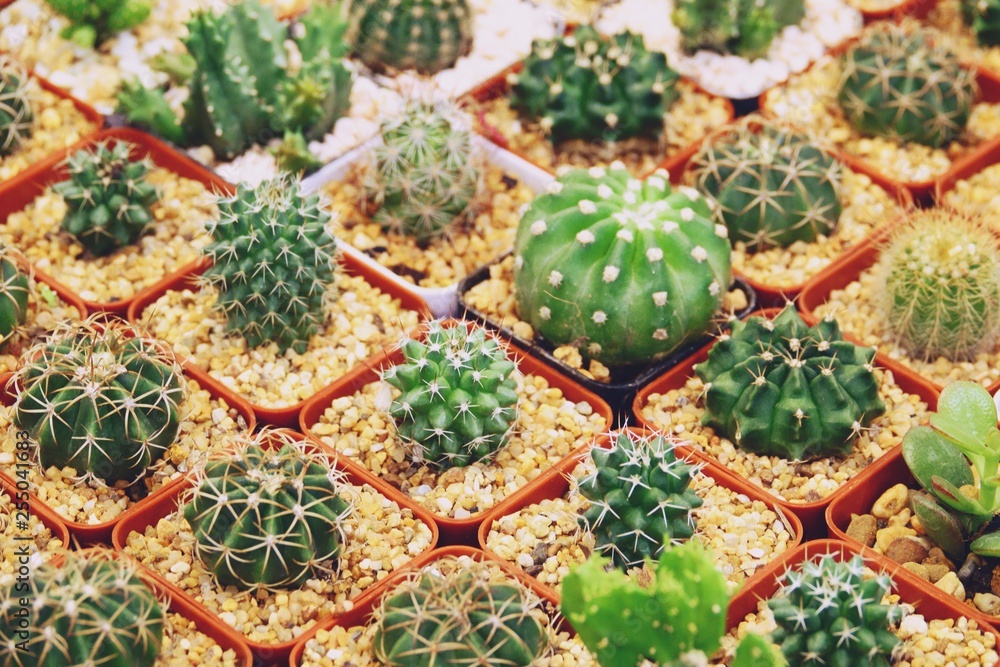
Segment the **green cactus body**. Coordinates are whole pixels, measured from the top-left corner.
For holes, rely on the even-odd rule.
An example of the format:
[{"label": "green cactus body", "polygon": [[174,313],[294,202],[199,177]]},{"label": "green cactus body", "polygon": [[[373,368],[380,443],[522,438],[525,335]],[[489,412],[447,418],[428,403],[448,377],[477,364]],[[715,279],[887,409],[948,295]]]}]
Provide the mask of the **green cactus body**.
[{"label": "green cactus body", "polygon": [[31,286],[30,276],[21,267],[19,262],[22,258],[9,247],[0,242],[0,345],[4,342],[20,327],[25,324],[28,312],[28,302]]},{"label": "green cactus body", "polygon": [[1000,0],[961,0],[962,10],[964,20],[975,33],[980,46],[987,47],[1000,46]]},{"label": "green cactus body", "polygon": [[47,4],[54,10],[68,19],[71,23],[61,31],[61,36],[85,48],[91,48],[104,42],[119,33],[130,29],[146,21],[152,10],[153,0],[46,0]]},{"label": "green cactus body", "polygon": [[[69,667],[87,665],[106,667],[153,667],[157,662],[163,642],[165,613],[155,595],[140,579],[134,566],[124,559],[112,559],[108,552],[96,552],[85,555],[67,551],[63,565],[44,564],[33,570],[31,574],[0,588],[0,645],[4,667]],[[21,610],[29,612],[26,620],[18,614]],[[30,600],[30,606],[25,606],[24,599]]]},{"label": "green cactus body", "polygon": [[317,454],[285,432],[265,430],[238,444],[235,453],[229,452],[207,463],[196,486],[192,488],[183,507],[184,517],[191,527],[196,541],[196,555],[214,575],[219,584],[249,591],[299,588],[310,578],[321,578],[337,571],[342,547],[341,527],[352,507],[339,495],[343,484],[342,476],[325,456]]},{"label": "green cactus body", "polygon": [[885,412],[873,366],[876,349],[859,347],[843,340],[836,321],[828,318],[811,328],[803,322],[793,306],[788,306],[772,321],[760,316],[733,322],[729,335],[722,338],[710,349],[707,361],[693,368],[706,385],[702,422],[746,451],[796,460],[848,454],[860,431]]},{"label": "green cactus body", "polygon": [[56,184],[52,189],[66,201],[68,210],[62,222],[62,229],[73,235],[76,241],[93,256],[104,256],[133,243],[148,230],[154,219],[149,209],[158,199],[156,188],[145,180],[153,164],[148,158],[132,162],[131,157],[134,146],[125,142],[107,143],[78,151],[66,161],[69,179]]},{"label": "green cactus body", "polygon": [[900,641],[889,628],[902,619],[903,611],[899,606],[882,604],[883,597],[891,590],[892,582],[888,574],[865,580],[865,565],[861,556],[856,556],[848,562],[840,562],[832,555],[804,563],[800,570],[786,572],[779,593],[767,602],[779,627],[771,635],[772,640],[779,645],[790,667],[846,667],[857,665],[888,667],[892,664],[891,655]]},{"label": "green cactus body", "polygon": [[677,443],[659,434],[641,435],[628,431],[622,431],[613,435],[613,446],[609,449],[595,447],[590,451],[595,467],[592,474],[580,481],[579,490],[592,504],[579,521],[581,527],[591,532],[596,538],[595,552],[609,556],[616,566],[623,569],[641,566],[646,558],[657,558],[668,544],[689,539],[694,531],[693,511],[704,503],[689,486],[699,468],[675,454]]},{"label": "green cactus body", "polygon": [[466,0],[352,0],[348,9],[349,25],[345,39],[357,56],[369,67],[377,71],[415,69],[418,73],[430,75],[454,66],[459,58],[470,53],[473,38],[472,13]]},{"label": "green cactus body", "polygon": [[775,2],[762,2],[758,0],[677,0],[671,19],[680,32],[683,49],[690,54],[703,49],[725,54],[732,54],[752,60],[766,56],[774,39],[785,27],[801,23],[806,14],[804,0],[783,0]]},{"label": "green cactus body", "polygon": [[6,56],[0,55],[0,157],[12,154],[32,132],[33,113],[27,73]]},{"label": "green cactus body", "polygon": [[842,210],[840,188],[843,166],[836,158],[813,144],[809,138],[759,117],[750,117],[711,142],[705,144],[690,163],[691,174],[696,188],[717,203],[713,208],[717,220],[726,225],[733,242],[742,241],[752,251],[778,246],[786,247],[796,242],[812,242],[821,236],[829,236],[837,227]]},{"label": "green cactus body", "polygon": [[257,100],[263,107],[268,116],[273,116],[279,97],[279,90],[286,77],[288,58],[284,43],[288,28],[278,20],[272,8],[263,6],[260,0],[242,0],[229,6],[222,17],[231,28],[226,44],[227,56],[230,62],[245,64],[250,76],[247,82],[255,91]]},{"label": "green cactus body", "polygon": [[974,74],[961,66],[956,55],[940,44],[936,44],[928,32],[920,29],[908,29],[884,22],[868,28],[859,41],[842,56],[843,71],[837,98],[844,115],[857,131],[866,135],[892,138],[902,142],[914,142],[937,148],[947,145],[961,134],[967,124],[978,90]]},{"label": "green cactus body", "polygon": [[497,566],[486,563],[470,563],[451,557],[436,561],[388,594],[375,612],[373,645],[376,658],[387,667],[475,667],[489,665],[512,667],[528,667],[548,648],[548,639],[538,598],[514,579],[498,579],[491,571]]},{"label": "green cactus body", "polygon": [[445,328],[437,321],[427,326],[423,341],[408,339],[402,345],[403,363],[387,368],[381,379],[402,393],[392,401],[389,412],[396,425],[397,435],[415,449],[417,459],[436,469],[461,467],[492,457],[506,442],[517,415],[518,396],[515,363],[508,358],[507,350],[495,339],[478,328],[469,331],[463,324]]},{"label": "green cactus body", "polygon": [[666,173],[661,171],[643,181],[632,178],[620,162],[609,169],[572,170],[556,179],[544,194],[534,200],[520,221],[516,239],[514,279],[519,316],[554,345],[577,344],[589,356],[609,366],[652,363],[710,329],[731,279],[730,247],[725,226],[713,223],[707,201],[691,187],[672,192]]},{"label": "green cactus body", "polygon": [[116,113],[125,115],[131,124],[161,137],[179,146],[189,145],[187,132],[170,106],[162,90],[145,88],[137,78],[123,82],[116,98]]},{"label": "green cactus body", "polygon": [[678,74],[668,67],[665,54],[646,50],[642,36],[624,32],[609,38],[602,36],[590,25],[580,27],[572,35],[546,40],[536,40],[521,72],[509,75],[511,106],[524,116],[537,121],[555,143],[577,139],[588,141],[614,141],[637,137],[658,138],[664,131],[664,117],[678,96],[675,86]]}]

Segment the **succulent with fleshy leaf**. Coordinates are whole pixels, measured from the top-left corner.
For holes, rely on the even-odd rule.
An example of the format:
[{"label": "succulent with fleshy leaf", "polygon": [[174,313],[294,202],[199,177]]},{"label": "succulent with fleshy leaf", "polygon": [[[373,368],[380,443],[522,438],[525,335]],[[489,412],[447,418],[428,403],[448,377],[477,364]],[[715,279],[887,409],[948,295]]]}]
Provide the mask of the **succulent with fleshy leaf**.
[{"label": "succulent with fleshy leaf", "polygon": [[965,22],[975,34],[979,45],[985,47],[991,47],[1000,45],[1000,0],[961,0],[962,15]]},{"label": "succulent with fleshy leaf", "polygon": [[31,135],[33,121],[33,111],[28,76],[26,72],[6,56],[0,54],[0,156],[12,154]]},{"label": "succulent with fleshy leaf", "polygon": [[153,0],[46,0],[47,4],[55,11],[67,18],[71,23],[61,31],[60,36],[86,48],[97,46],[119,33],[130,29],[146,21],[150,15],[153,5]]},{"label": "succulent with fleshy leaf", "polygon": [[26,271],[23,267],[28,266],[21,254],[5,243],[0,242],[0,346],[19,328],[26,323],[28,312],[28,302],[31,291],[31,282],[30,269]]},{"label": "succulent with fleshy leaf", "polygon": [[752,60],[766,56],[774,39],[785,27],[800,24],[806,15],[805,0],[677,0],[671,19],[680,32],[682,47],[688,54],[703,49],[725,54],[732,54]]}]

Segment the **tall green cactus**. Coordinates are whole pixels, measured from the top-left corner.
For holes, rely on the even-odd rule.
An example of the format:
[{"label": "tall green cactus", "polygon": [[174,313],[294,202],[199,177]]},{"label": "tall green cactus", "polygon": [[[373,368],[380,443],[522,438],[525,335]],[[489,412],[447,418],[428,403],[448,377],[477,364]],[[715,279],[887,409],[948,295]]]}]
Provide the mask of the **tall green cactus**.
[{"label": "tall green cactus", "polygon": [[801,23],[806,13],[804,0],[677,0],[671,19],[680,32],[683,49],[690,54],[703,48],[725,54],[732,54],[752,60],[766,56],[774,39],[785,27]]},{"label": "tall green cactus", "polygon": [[119,33],[132,28],[147,20],[154,4],[153,0],[46,0],[47,4],[54,10],[67,18],[71,23],[60,32],[63,38],[68,39],[85,48],[91,48],[102,43]]},{"label": "tall green cactus", "polygon": [[21,267],[28,266],[22,255],[6,243],[0,242],[0,346],[4,343],[14,332],[26,322],[28,313],[28,303],[31,287],[30,269],[26,270]]},{"label": "tall green cactus", "polygon": [[13,153],[31,134],[33,121],[33,113],[27,73],[6,55],[0,55],[0,157]]}]

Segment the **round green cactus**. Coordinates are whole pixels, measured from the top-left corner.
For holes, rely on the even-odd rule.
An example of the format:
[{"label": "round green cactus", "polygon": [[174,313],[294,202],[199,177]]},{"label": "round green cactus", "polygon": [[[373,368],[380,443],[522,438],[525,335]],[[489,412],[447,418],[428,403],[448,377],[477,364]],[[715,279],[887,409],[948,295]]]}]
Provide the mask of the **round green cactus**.
[{"label": "round green cactus", "polygon": [[991,47],[1000,45],[1000,0],[961,0],[963,18],[968,26],[975,32],[979,46]]},{"label": "round green cactus", "polygon": [[150,15],[153,5],[153,0],[116,0],[112,1],[78,0],[45,0],[49,6],[71,22],[59,33],[64,38],[72,41],[84,48],[92,48],[101,44],[117,34],[143,23]]},{"label": "round green cactus", "polygon": [[179,406],[186,392],[180,368],[160,342],[145,337],[141,331],[129,325],[115,322],[101,323],[92,319],[85,322],[68,324],[54,331],[49,338],[28,350],[14,376],[17,396],[12,419],[17,428],[28,432],[31,440],[37,444],[39,461],[43,467],[71,467],[85,477],[96,478],[110,484],[122,481],[133,482],[142,477],[148,467],[160,459],[177,438],[181,420]]},{"label": "round green cactus", "polygon": [[8,57],[0,54],[0,156],[5,156],[14,152],[32,132],[33,112],[27,74]]},{"label": "round green cactus", "polygon": [[20,254],[0,241],[0,344],[6,341],[20,326],[24,325],[27,319],[29,294],[31,290],[31,279],[28,273],[21,266],[27,266]]},{"label": "round green cactus", "polygon": [[732,54],[752,60],[766,56],[775,38],[785,27],[801,23],[806,13],[805,0],[782,0],[778,2],[762,2],[758,0],[677,0],[671,19],[680,32],[683,49],[689,54],[704,49],[726,54]]},{"label": "round green cactus", "polygon": [[651,363],[710,330],[731,280],[730,248],[726,227],[713,222],[707,201],[691,187],[672,192],[666,173],[661,171],[643,181],[632,178],[620,162],[609,169],[571,170],[551,183],[546,193],[535,199],[522,217],[516,237],[514,278],[519,316],[553,345],[578,344],[587,355],[609,366]]}]

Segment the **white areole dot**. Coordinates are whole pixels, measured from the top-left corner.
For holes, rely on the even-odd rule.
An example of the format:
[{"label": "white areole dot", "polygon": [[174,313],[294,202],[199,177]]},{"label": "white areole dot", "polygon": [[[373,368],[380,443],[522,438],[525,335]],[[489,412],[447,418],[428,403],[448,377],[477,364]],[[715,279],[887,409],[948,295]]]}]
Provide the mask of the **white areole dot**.
[{"label": "white areole dot", "polygon": [[608,283],[612,282],[617,279],[620,273],[620,268],[610,265],[605,267],[602,274],[602,278],[604,282]]},{"label": "white areole dot", "polygon": [[539,315],[542,320],[549,320],[551,317],[551,312],[550,308],[544,306],[539,309]]},{"label": "white areole dot", "polygon": [[708,257],[708,253],[702,246],[697,246],[691,250],[691,257],[695,259],[699,263],[704,262]]},{"label": "white areole dot", "polygon": [[660,291],[652,294],[652,296],[654,303],[657,307],[661,307],[665,306],[667,302],[668,296],[666,291]]},{"label": "white areole dot", "polygon": [[595,166],[588,169],[588,175],[594,178],[603,178],[606,176],[606,172],[604,168]]},{"label": "white areole dot", "polygon": [[595,241],[595,236],[591,231],[587,230],[581,230],[576,236],[576,240],[583,245],[587,245]]},{"label": "white areole dot", "polygon": [[715,226],[715,233],[717,237],[724,238],[728,238],[728,229],[725,225],[717,224]]},{"label": "white areole dot", "polygon": [[559,271],[554,270],[549,273],[548,280],[549,284],[557,288],[561,283],[563,276]]},{"label": "white areole dot", "polygon": [[593,201],[587,200],[581,200],[578,204],[578,208],[580,212],[588,215],[596,213],[597,209],[596,205]]},{"label": "white areole dot", "polygon": [[682,186],[677,189],[686,196],[693,201],[697,201],[702,197],[699,191],[695,189],[688,186]]},{"label": "white areole dot", "polygon": [[666,181],[658,176],[652,176],[647,179],[647,183],[658,190],[665,191],[666,187]]},{"label": "white areole dot", "polygon": [[602,184],[598,187],[597,192],[598,196],[603,199],[608,199],[614,194],[612,189],[606,184]]},{"label": "white areole dot", "polygon": [[514,260],[515,268],[519,269],[523,267],[524,262],[523,255],[517,255]]},{"label": "white areole dot", "polygon": [[627,186],[628,190],[635,191],[640,191],[642,187],[642,182],[636,179],[629,179]]},{"label": "white areole dot", "polygon": [[616,236],[619,239],[630,243],[634,241],[634,235],[630,230],[626,229],[621,229],[617,231]]},{"label": "white areole dot", "polygon": [[563,184],[555,179],[546,186],[546,193],[556,195],[560,194],[563,189]]},{"label": "white areole dot", "polygon": [[591,319],[597,324],[604,324],[607,320],[607,314],[603,311],[595,311]]},{"label": "white areole dot", "polygon": [[651,262],[656,262],[662,260],[664,255],[662,248],[651,248],[647,250],[646,255],[647,259]]},{"label": "white areole dot", "polygon": [[679,225],[675,222],[671,221],[664,221],[661,228],[663,232],[667,233],[671,233],[679,229]]},{"label": "white areole dot", "polygon": [[681,210],[680,215],[681,219],[686,222],[689,222],[693,220],[695,216],[695,212],[690,208],[685,208]]},{"label": "white areole dot", "polygon": [[547,229],[547,223],[543,220],[537,220],[530,225],[530,231],[532,235],[537,236],[543,234]]},{"label": "white areole dot", "polygon": [[635,193],[631,191],[627,191],[629,192],[624,193],[623,198],[628,204],[635,204],[637,201],[637,197]]},{"label": "white areole dot", "polygon": [[713,281],[709,286],[709,293],[713,296],[717,296],[720,292],[720,286],[717,281]]},{"label": "white areole dot", "polygon": [[623,161],[619,160],[615,160],[609,165],[611,170],[618,171],[625,170],[626,167]]},{"label": "white areole dot", "polygon": [[652,335],[653,338],[660,341],[668,339],[669,335],[668,330],[661,328],[660,329],[656,329]]}]

